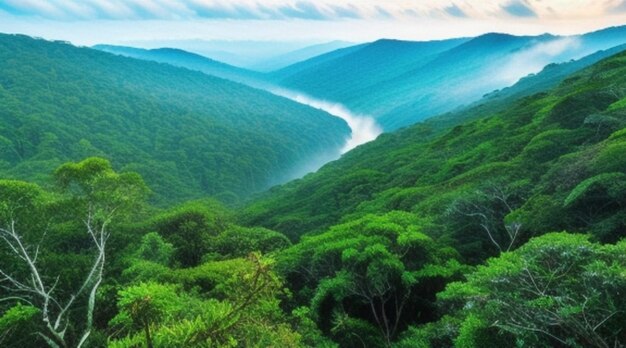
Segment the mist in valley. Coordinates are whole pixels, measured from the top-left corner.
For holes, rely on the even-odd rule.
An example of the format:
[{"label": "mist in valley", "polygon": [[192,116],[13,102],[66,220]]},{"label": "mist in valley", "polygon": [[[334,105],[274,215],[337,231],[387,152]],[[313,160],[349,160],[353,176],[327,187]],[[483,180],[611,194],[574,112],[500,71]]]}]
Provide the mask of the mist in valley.
[{"label": "mist in valley", "polygon": [[329,149],[311,158],[303,159],[300,164],[295,165],[293,169],[287,173],[269,182],[269,187],[287,182],[291,180],[303,177],[308,174],[315,172],[329,162],[339,159],[342,155],[358,146],[374,140],[383,132],[382,128],[378,125],[373,117],[354,113],[342,104],[321,100],[307,95],[303,93],[282,88],[276,87],[269,87],[266,85],[261,87],[271,93],[291,100],[326,112],[345,121],[351,130],[350,136],[346,139],[342,147],[334,149]]}]

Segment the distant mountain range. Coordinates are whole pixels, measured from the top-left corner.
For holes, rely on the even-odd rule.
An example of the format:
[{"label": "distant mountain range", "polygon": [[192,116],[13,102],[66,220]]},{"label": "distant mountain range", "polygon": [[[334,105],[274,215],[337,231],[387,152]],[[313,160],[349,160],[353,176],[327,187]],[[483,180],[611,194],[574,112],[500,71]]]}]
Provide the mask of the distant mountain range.
[{"label": "distant mountain range", "polygon": [[538,72],[545,66],[551,63],[565,62],[626,43],[626,27],[616,27],[578,36],[562,37],[549,35],[533,36],[515,36],[504,34],[488,34],[473,38],[426,42],[413,42],[384,40],[332,52],[291,66],[272,73],[270,78],[277,84],[309,94],[315,97],[343,104],[354,111],[375,117],[386,130],[394,130],[475,101],[491,91],[509,86],[528,74]]},{"label": "distant mountain range", "polygon": [[206,74],[238,82],[246,83],[250,84],[254,81],[262,80],[264,78],[262,74],[254,71],[237,67],[224,63],[193,53],[178,49],[171,48],[145,49],[124,46],[104,45],[97,45],[92,48],[114,54],[133,58],[163,63],[194,70],[200,71]]},{"label": "distant mountain range", "polygon": [[249,69],[262,72],[269,72],[277,70],[320,55],[347,47],[354,46],[354,44],[350,42],[340,41],[334,41],[330,42],[309,46],[272,57],[266,59],[248,66]]},{"label": "distant mountain range", "polygon": [[[615,52],[614,47],[626,44],[626,27],[614,27],[582,35],[565,37],[546,34],[538,36],[517,36],[493,33],[477,37],[423,42],[384,40],[345,47],[348,43],[339,42],[310,47],[287,54],[286,61],[329,50],[334,46],[342,47],[268,73],[235,67],[206,57],[176,49],[160,49],[146,50],[127,47],[99,45],[94,48],[122,55],[176,65],[264,89],[270,89],[275,86],[307,94],[314,98],[344,105],[355,113],[373,117],[387,132],[407,126],[428,118],[479,102],[484,95],[490,94],[491,98],[506,95],[520,97],[553,87],[564,77],[595,62],[599,59]],[[256,65],[261,70],[268,70],[273,63]],[[523,83],[512,89],[506,89],[521,79]],[[272,61],[279,65],[280,59]],[[538,75],[547,66],[546,71]]]},{"label": "distant mountain range", "polygon": [[425,121],[425,122],[438,128],[443,128],[466,121],[470,121],[488,114],[493,114],[504,111],[516,100],[549,90],[557,86],[572,74],[596,63],[606,58],[614,55],[626,50],[626,44],[599,51],[583,58],[562,63],[553,63],[546,66],[541,72],[524,77],[512,86],[497,90],[487,94],[482,98],[466,107],[462,107],[451,112],[436,116]]},{"label": "distant mountain range", "polygon": [[355,44],[343,41],[319,42],[278,41],[266,40],[262,41],[246,40],[237,40],[233,41],[227,40],[154,40],[135,42],[131,41],[124,44],[126,46],[145,48],[175,47],[190,52],[198,54],[235,66],[253,70],[265,72],[279,69],[316,56],[341,48]]}]

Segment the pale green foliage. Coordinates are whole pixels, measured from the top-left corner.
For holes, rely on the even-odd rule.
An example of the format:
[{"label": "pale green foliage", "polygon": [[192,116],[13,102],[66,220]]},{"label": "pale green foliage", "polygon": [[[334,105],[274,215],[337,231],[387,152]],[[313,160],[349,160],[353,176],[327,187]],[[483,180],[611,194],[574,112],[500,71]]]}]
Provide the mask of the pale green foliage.
[{"label": "pale green foliage", "polygon": [[478,267],[477,271],[467,276],[467,282],[450,284],[445,291],[437,297],[448,306],[466,314],[457,342],[461,347],[481,347],[478,343],[491,328],[496,328],[502,333],[507,333],[516,337],[522,346],[560,345],[573,346],[607,347],[624,343],[624,334],[620,329],[626,317],[626,301],[622,293],[626,286],[626,242],[615,245],[600,245],[589,242],[587,236],[562,233],[552,233],[533,239],[515,252],[504,253],[500,257],[489,260],[487,265]]},{"label": "pale green foliage", "polygon": [[178,312],[183,305],[182,301],[177,294],[178,289],[175,285],[152,283],[141,283],[119,291],[119,295],[118,306],[120,310],[119,314],[110,322],[114,325],[121,325],[128,328],[132,325],[140,325],[153,322],[158,322],[164,319],[166,315]]},{"label": "pale green foliage", "polygon": [[33,330],[35,329],[33,323],[40,311],[35,307],[18,303],[17,304],[5,311],[0,318],[0,346],[7,347],[17,347],[34,340],[36,334]]},{"label": "pale green foliage", "polygon": [[[131,286],[121,291],[118,303],[121,313],[110,323],[123,328],[127,335],[111,342],[112,347],[131,347],[138,342],[152,342],[153,347],[223,347],[246,346],[269,346],[292,347],[299,346],[300,337],[284,320],[279,306],[280,302],[277,297],[283,293],[281,280],[272,272],[272,260],[253,253],[246,259],[236,259],[224,261],[212,261],[192,269],[172,270],[160,266],[157,278],[173,281],[182,285],[173,285],[151,282]],[[184,291],[182,286],[193,288],[195,291]]]},{"label": "pale green foliage", "polygon": [[294,328],[302,337],[302,344],[309,347],[332,348],[338,347],[336,343],[332,342],[331,340],[324,336],[317,326],[312,317],[311,311],[309,307],[298,307],[292,311],[292,316],[295,321]]},{"label": "pale green foliage", "polygon": [[112,213],[117,216],[124,216],[137,209],[138,203],[146,198],[149,191],[140,175],[133,172],[117,173],[113,170],[110,163],[103,158],[92,157],[77,163],[67,163],[59,167],[55,172],[55,176],[60,187],[72,194],[77,203],[88,204],[90,209],[96,214],[96,218],[108,219]]},{"label": "pale green foliage", "polygon": [[165,241],[163,239],[157,232],[152,232],[143,236],[141,243],[136,253],[136,258],[162,265],[168,265],[171,261],[174,252],[174,248],[172,244]]},{"label": "pale green foliage", "polygon": [[604,173],[585,180],[575,187],[565,200],[564,203],[566,207],[572,206],[576,204],[585,204],[585,201],[603,200],[607,203],[610,203],[616,200],[622,200],[626,201],[626,174],[619,172],[613,173]]},{"label": "pale green foliage", "polygon": [[[83,346],[93,337],[96,309],[96,295],[104,277],[108,241],[111,234],[110,227],[123,216],[128,217],[145,196],[147,190],[140,176],[135,173],[117,174],[107,160],[96,158],[90,158],[76,164],[69,163],[60,167],[55,173],[64,195],[45,195],[38,187],[25,183],[2,181],[0,187],[4,194],[0,202],[0,232],[3,242],[1,271],[3,286],[0,302],[9,301],[23,301],[38,309],[37,315],[40,325],[32,330],[51,347]],[[62,251],[63,256],[59,257],[54,247],[56,243],[65,243],[78,252]],[[47,238],[50,230],[58,239]],[[63,263],[70,264],[75,260],[80,260],[68,268]]]}]

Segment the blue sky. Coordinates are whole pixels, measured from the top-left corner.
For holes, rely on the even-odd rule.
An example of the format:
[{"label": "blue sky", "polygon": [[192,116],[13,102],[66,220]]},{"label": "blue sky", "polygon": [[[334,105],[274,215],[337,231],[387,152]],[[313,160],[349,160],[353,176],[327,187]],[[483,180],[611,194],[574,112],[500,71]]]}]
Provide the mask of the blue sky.
[{"label": "blue sky", "polygon": [[200,39],[251,40],[305,40],[316,41],[333,40],[368,41],[383,37],[420,40],[475,35],[491,31],[508,32],[516,34],[537,34],[545,32],[572,34],[614,25],[626,24],[626,0],[411,0],[352,0],[191,0],[185,1],[155,0],[0,0],[0,32],[18,32],[47,38],[68,40],[78,44],[92,44],[100,42],[118,43],[128,41],[165,39],[178,40]]}]

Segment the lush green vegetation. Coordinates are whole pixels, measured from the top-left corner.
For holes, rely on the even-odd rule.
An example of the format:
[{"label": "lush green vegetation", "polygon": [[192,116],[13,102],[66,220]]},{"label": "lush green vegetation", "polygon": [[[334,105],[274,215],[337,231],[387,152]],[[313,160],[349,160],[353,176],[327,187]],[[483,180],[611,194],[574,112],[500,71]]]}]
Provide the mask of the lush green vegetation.
[{"label": "lush green vegetation", "polygon": [[604,241],[615,241],[621,235],[623,226],[623,206],[620,174],[626,171],[620,152],[624,147],[623,129],[626,115],[623,103],[625,78],[624,54],[620,54],[572,76],[554,90],[522,99],[505,110],[491,114],[492,107],[475,108],[477,120],[441,133],[435,120],[390,134],[384,134],[377,141],[360,147],[315,173],[270,191],[248,207],[244,219],[251,225],[260,225],[283,232],[293,240],[304,234],[321,232],[333,225],[369,214],[400,210],[414,213],[434,221],[442,228],[441,235],[454,239],[463,247],[462,253],[482,259],[498,249],[484,231],[482,214],[497,221],[497,226],[489,226],[497,234],[506,235],[511,223],[521,224],[522,238],[515,243],[544,232],[562,230],[591,232]]},{"label": "lush green vegetation", "polygon": [[[621,53],[565,79],[556,89],[511,102],[505,109],[499,97],[455,115],[471,122],[444,130],[454,119],[449,115],[390,134],[350,152],[341,159],[304,178],[271,190],[252,203],[241,216],[244,222],[281,231],[298,243],[282,254],[290,266],[281,271],[296,292],[300,304],[309,303],[323,332],[343,346],[357,346],[359,339],[388,346],[387,338],[402,347],[445,347],[518,346],[612,346],[626,339],[620,327],[626,306],[621,300],[624,278],[623,242],[626,217],[626,163],[624,159],[626,115],[626,53]],[[431,239],[432,248],[446,257],[423,251],[404,260],[404,233],[413,230]],[[385,308],[417,293],[420,299],[410,299],[412,316],[403,319],[404,310]],[[400,335],[389,334],[389,327],[380,324],[383,311],[391,324],[400,316]],[[384,283],[386,287],[364,286],[385,292],[363,295],[363,281]],[[543,233],[563,230],[587,234],[579,235]],[[374,311],[366,312],[364,298],[374,302]],[[459,279],[434,297],[428,297],[455,279]],[[472,271],[469,265],[482,264],[492,256],[492,260]]]},{"label": "lush green vegetation", "polygon": [[207,196],[216,196],[225,201],[231,201],[294,177],[305,163],[300,160],[339,151],[349,133],[349,129],[343,121],[322,112],[261,91],[199,73],[166,65],[130,59],[67,44],[34,39],[23,36],[1,35],[0,43],[0,176],[7,178],[26,179],[44,183],[53,169],[68,160],[77,161],[89,156],[107,157],[118,169],[140,172],[154,193],[152,201],[163,204]]},{"label": "lush green vegetation", "polygon": [[170,208],[157,208],[148,200],[150,182],[127,166],[96,157],[59,164],[46,187],[23,181],[0,179],[0,347],[417,347],[618,347],[626,343],[626,301],[623,294],[626,284],[626,53],[619,53],[565,79],[555,89],[518,100],[503,109],[500,98],[457,114],[459,125],[447,129],[451,115],[390,134],[350,152],[317,172],[263,194],[236,212],[211,199],[189,201]]},{"label": "lush green vegetation", "polygon": [[[64,164],[55,173],[58,190],[46,192],[34,184],[5,180],[0,182],[2,223],[2,260],[0,264],[3,280],[2,297],[14,303],[3,302],[3,314],[0,318],[0,343],[5,347],[52,345],[62,347],[77,346],[82,340],[93,346],[127,347],[147,344],[157,347],[254,345],[293,346],[301,338],[288,323],[279,306],[281,297],[287,294],[281,279],[274,272],[272,259],[261,254],[271,254],[291,245],[283,235],[263,229],[239,227],[233,224],[226,211],[215,202],[190,203],[159,214],[147,213],[145,202],[146,187],[140,177],[133,173],[116,174],[105,159],[91,158],[81,162]],[[92,277],[93,271],[100,272],[104,256],[100,252],[106,247],[107,269],[100,277]],[[98,255],[92,269],[93,254]]]},{"label": "lush green vegetation", "polygon": [[55,171],[57,189],[49,193],[33,184],[8,180],[0,181],[0,213],[3,222],[0,267],[4,281],[1,291],[0,343],[4,347],[73,347],[77,346],[140,347],[337,347],[382,346],[407,347],[479,347],[516,342],[516,346],[582,346],[607,347],[625,341],[622,324],[626,317],[623,289],[626,285],[626,243],[600,244],[589,241],[590,235],[555,233],[537,237],[513,251],[504,252],[478,268],[463,264],[464,259],[445,238],[438,238],[440,226],[413,213],[394,211],[383,214],[370,214],[333,227],[320,234],[307,236],[294,246],[279,232],[238,226],[229,212],[214,201],[191,202],[167,211],[153,212],[144,204],[147,190],[137,173],[116,174],[106,160],[90,158],[79,163],[67,163]]}]

